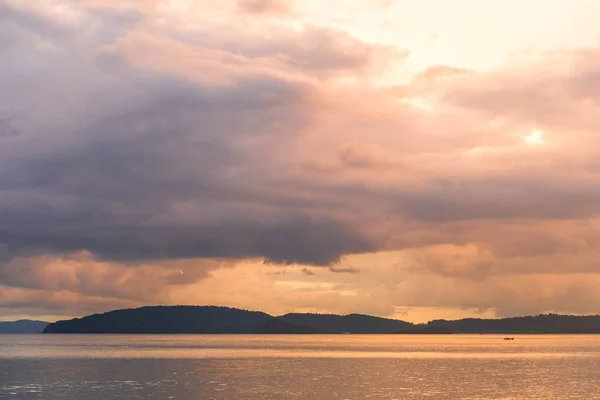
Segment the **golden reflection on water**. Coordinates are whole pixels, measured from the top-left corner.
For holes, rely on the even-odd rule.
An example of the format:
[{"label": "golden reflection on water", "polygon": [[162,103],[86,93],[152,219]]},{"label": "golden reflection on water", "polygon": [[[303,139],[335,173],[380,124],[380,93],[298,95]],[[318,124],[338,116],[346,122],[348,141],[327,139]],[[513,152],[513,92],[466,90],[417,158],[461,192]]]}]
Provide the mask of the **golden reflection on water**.
[{"label": "golden reflection on water", "polygon": [[88,358],[245,358],[249,357],[294,358],[492,358],[579,357],[598,356],[600,351],[600,335],[524,335],[513,341],[504,341],[502,336],[492,335],[55,335],[7,336],[7,341],[0,345],[0,357],[35,358]]},{"label": "golden reflection on water", "polygon": [[221,400],[254,399],[400,399],[404,400],[429,399],[443,400],[466,399],[536,399],[600,399],[600,335],[544,335],[519,336],[513,341],[503,341],[502,336],[488,335],[149,335],[47,335],[7,336],[0,343],[0,399],[11,398],[27,400],[82,399],[90,400],[119,399],[209,399]]}]

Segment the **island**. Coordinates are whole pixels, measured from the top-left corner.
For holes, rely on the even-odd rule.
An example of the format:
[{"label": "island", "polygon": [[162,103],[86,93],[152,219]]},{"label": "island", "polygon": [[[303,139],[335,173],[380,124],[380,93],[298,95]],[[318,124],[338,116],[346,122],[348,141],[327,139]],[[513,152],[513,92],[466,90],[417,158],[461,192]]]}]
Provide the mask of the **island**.
[{"label": "island", "polygon": [[420,325],[400,320],[359,314],[340,315],[328,314],[294,313],[278,316],[273,316],[263,312],[216,306],[147,306],[138,308],[118,310],[50,323],[44,328],[43,333],[98,334],[340,334],[344,333],[361,334],[519,334],[587,334],[600,333],[600,316],[575,316],[551,314],[545,314],[534,316],[492,319],[483,319],[471,318],[456,320],[435,320]]}]

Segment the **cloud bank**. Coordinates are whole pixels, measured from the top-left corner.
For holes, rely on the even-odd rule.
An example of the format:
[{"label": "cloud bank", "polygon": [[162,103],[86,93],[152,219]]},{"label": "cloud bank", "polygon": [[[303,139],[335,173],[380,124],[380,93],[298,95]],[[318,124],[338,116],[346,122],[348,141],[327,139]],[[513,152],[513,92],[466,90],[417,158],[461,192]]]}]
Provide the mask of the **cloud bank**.
[{"label": "cloud bank", "polygon": [[0,0],[0,201],[0,307],[9,315],[68,315],[143,304],[199,302],[262,309],[271,312],[303,311],[358,312],[401,316],[408,309],[417,320],[420,310],[487,312],[503,315],[545,312],[591,313],[600,310],[600,297],[593,289],[600,276],[598,258],[600,191],[597,136],[600,125],[600,49],[552,49],[527,62],[484,71],[436,64],[401,81],[388,78],[408,64],[416,51],[361,39],[338,26],[318,24],[289,1],[231,1],[219,8],[198,2],[48,2],[41,5]]}]

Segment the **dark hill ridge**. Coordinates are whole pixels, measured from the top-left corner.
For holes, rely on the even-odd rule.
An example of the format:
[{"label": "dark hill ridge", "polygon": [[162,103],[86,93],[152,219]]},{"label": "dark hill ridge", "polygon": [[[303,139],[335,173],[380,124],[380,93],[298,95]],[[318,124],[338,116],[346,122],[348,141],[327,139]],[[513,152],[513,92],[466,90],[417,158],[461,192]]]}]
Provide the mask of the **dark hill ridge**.
[{"label": "dark hill ridge", "polygon": [[131,334],[204,334],[235,333],[245,334],[274,333],[286,333],[290,334],[313,333],[336,334],[347,332],[368,334],[419,333],[518,333],[522,334],[535,333],[600,333],[600,316],[565,316],[550,314],[534,316],[497,319],[476,319],[472,318],[453,321],[435,320],[425,324],[414,324],[404,321],[357,314],[344,315],[292,313],[277,317],[261,312],[243,310],[225,307],[205,306],[150,306],[134,309],[117,310],[49,324],[43,333],[98,333]]},{"label": "dark hill ridge", "polygon": [[225,307],[201,306],[149,306],[135,309],[116,310],[101,314],[95,314],[70,320],[53,323],[47,326],[43,333],[115,333],[140,334],[149,333],[160,334],[175,333],[179,334],[244,333],[306,333],[303,329],[273,317],[265,313]]},{"label": "dark hill ridge", "polygon": [[96,314],[65,321],[58,321],[47,326],[43,333],[125,333],[129,334],[156,333],[192,334],[197,333],[208,334],[215,333],[341,333],[349,331],[355,333],[394,333],[413,328],[412,324],[402,321],[355,314],[345,316],[313,314],[289,314],[277,317],[261,312],[243,310],[225,307],[203,306],[151,306],[134,309],[117,310],[101,314]]},{"label": "dark hill ridge", "polygon": [[427,326],[442,328],[451,331],[461,333],[520,333],[525,334],[530,333],[547,334],[596,333],[600,333],[600,316],[574,316],[551,314],[544,315],[517,317],[498,319],[480,319],[470,318],[453,321],[441,320],[430,321]]},{"label": "dark hill ridge", "polygon": [[30,320],[19,320],[17,321],[0,321],[0,334],[17,334],[42,333],[45,328],[49,323],[44,321]]},{"label": "dark hill ridge", "polygon": [[415,327],[411,323],[399,320],[376,317],[358,314],[352,314],[343,316],[330,314],[313,314],[291,313],[278,317],[281,319],[295,325],[312,326],[324,333],[335,333],[350,332],[359,334],[362,333],[397,333]]}]

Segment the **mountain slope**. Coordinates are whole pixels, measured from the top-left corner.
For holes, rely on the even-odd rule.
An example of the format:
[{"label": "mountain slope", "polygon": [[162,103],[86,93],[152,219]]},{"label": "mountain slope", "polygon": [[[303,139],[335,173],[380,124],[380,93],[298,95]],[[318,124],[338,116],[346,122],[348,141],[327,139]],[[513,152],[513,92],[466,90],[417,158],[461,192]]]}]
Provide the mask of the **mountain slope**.
[{"label": "mountain slope", "polygon": [[47,326],[44,332],[49,333],[166,333],[188,334],[209,333],[308,333],[313,331],[306,327],[298,327],[288,322],[279,320],[265,313],[224,307],[202,306],[155,306],[133,309],[118,310],[100,314],[96,314],[66,321],[58,321]]},{"label": "mountain slope", "polygon": [[30,320],[19,320],[17,321],[8,321],[4,322],[0,321],[0,334],[7,334],[38,333],[42,333],[44,329],[49,323],[44,321]]},{"label": "mountain slope", "polygon": [[328,314],[308,314],[292,313],[279,317],[285,321],[298,325],[312,326],[323,333],[341,333],[345,332],[358,333],[396,333],[404,331],[413,327],[413,324],[404,321],[357,314],[344,315],[344,316]]},{"label": "mountain slope", "polygon": [[562,333],[566,334],[573,333],[600,333],[600,316],[574,316],[550,314],[543,315],[497,319],[480,319],[470,318],[452,321],[442,320],[436,320],[429,322],[428,326],[442,328],[458,333],[537,333],[541,334],[546,333]]}]

